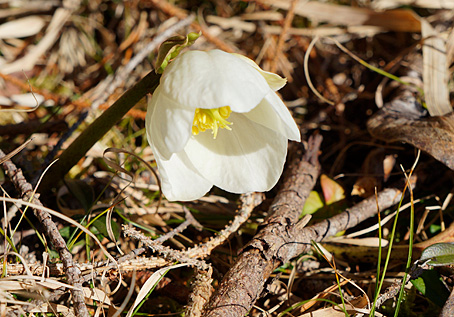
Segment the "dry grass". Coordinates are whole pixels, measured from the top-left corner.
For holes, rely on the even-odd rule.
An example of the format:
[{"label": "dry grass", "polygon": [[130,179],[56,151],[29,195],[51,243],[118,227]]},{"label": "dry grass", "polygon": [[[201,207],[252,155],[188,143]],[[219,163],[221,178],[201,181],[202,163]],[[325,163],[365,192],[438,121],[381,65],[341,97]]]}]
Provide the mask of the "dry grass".
[{"label": "dry grass", "polygon": [[[382,189],[391,188],[404,178],[399,166],[410,169],[416,156],[414,146],[372,137],[367,130],[368,119],[403,89],[420,101],[425,100],[430,116],[451,113],[451,76],[453,23],[452,14],[453,1],[306,1],[302,0],[212,1],[184,1],[144,0],[120,1],[44,1],[0,2],[0,150],[13,156],[12,160],[33,190],[48,166],[94,119],[153,68],[159,43],[176,33],[202,32],[192,48],[204,50],[218,48],[247,55],[266,70],[274,71],[288,79],[288,85],[279,92],[295,117],[305,140],[317,130],[324,138],[319,159],[323,173],[334,179],[334,183],[319,182],[315,188],[325,206],[312,216],[317,221],[331,217]],[[80,280],[83,302],[92,316],[130,316],[135,312],[148,315],[179,314],[198,315],[237,257],[269,214],[268,208],[277,192],[237,196],[215,189],[198,201],[182,204],[161,200],[152,152],[147,144],[144,126],[146,103],[144,98],[72,168],[65,181],[55,180],[54,190],[38,197],[34,191],[27,201],[5,165],[0,170],[0,183],[2,191],[0,309],[1,315],[62,314],[68,317],[79,311],[73,285],[59,254],[32,209],[45,209],[50,213],[79,271],[75,276]],[[381,212],[382,239],[378,239],[378,218],[372,218],[320,245],[325,250],[324,258],[314,251],[284,264],[274,272],[267,288],[249,313],[253,316],[272,315],[314,316],[318,314],[343,315],[342,301],[348,314],[369,313],[376,286],[378,246],[385,248],[389,241],[395,207]],[[423,153],[414,174],[419,178],[414,190],[415,234],[414,261],[429,241],[453,241],[451,194],[453,186],[451,170],[439,154]],[[403,276],[408,248],[410,211],[401,207],[391,259],[381,293]],[[434,315],[441,309],[408,284],[401,308],[401,315]],[[394,297],[377,309],[377,314],[392,315]],[[440,272],[447,286],[452,287],[451,273]],[[343,198],[329,202],[328,191],[339,195]],[[449,140],[445,140],[447,156],[454,147]],[[441,135],[434,133],[429,139],[436,145]],[[414,129],[413,136],[426,131]],[[36,204],[37,197],[45,207]]]}]

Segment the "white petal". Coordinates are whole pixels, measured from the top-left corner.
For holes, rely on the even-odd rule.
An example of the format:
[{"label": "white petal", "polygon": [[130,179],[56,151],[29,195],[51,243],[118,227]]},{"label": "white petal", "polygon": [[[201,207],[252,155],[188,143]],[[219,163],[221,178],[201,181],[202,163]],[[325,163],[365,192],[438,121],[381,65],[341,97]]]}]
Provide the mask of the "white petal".
[{"label": "white petal", "polygon": [[190,109],[177,103],[163,93],[159,85],[149,102],[146,119],[146,128],[148,139],[159,151],[165,159],[169,159],[172,153],[176,153],[182,151],[186,144],[192,132],[191,132],[195,109]]},{"label": "white petal", "polygon": [[258,106],[249,112],[244,114],[249,119],[281,134],[288,139],[300,142],[301,140],[301,136],[300,131],[288,109],[275,92],[270,90],[270,91]]},{"label": "white petal", "polygon": [[259,71],[237,56],[218,50],[206,51],[189,51],[182,54],[169,64],[163,74],[161,81],[162,90],[168,97],[172,96],[176,102],[191,108],[215,108],[223,106],[230,106],[233,112],[247,112],[258,104],[268,92],[269,88],[268,84]]},{"label": "white petal", "polygon": [[161,181],[162,191],[168,201],[189,201],[197,199],[205,195],[212,188],[212,183],[208,181],[200,175],[189,160],[184,152],[173,154],[169,160],[162,158],[157,150],[151,146],[157,163]]},{"label": "white petal", "polygon": [[212,134],[207,132],[201,133],[195,137],[191,137],[185,149],[188,157],[202,176],[220,188],[233,193],[243,193],[255,191],[268,191],[276,184],[283,170],[287,149],[287,138],[273,131],[249,120],[243,114],[232,113],[230,118],[233,123],[231,131],[223,129],[219,131],[217,139],[213,139]]},{"label": "white petal", "polygon": [[259,71],[263,77],[264,77],[271,89],[275,91],[279,90],[280,89],[287,83],[287,79],[280,76],[274,73],[265,71],[260,68],[254,61],[244,56],[239,54],[234,53],[232,54],[242,59]]}]

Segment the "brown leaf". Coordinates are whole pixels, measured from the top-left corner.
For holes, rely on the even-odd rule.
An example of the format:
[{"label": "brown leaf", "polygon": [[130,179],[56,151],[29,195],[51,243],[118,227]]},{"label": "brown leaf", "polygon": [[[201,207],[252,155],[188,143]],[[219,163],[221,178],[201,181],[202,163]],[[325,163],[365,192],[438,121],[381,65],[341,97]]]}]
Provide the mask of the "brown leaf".
[{"label": "brown leaf", "polygon": [[362,176],[356,180],[351,193],[352,196],[356,195],[361,197],[366,198],[374,194],[376,188],[380,191],[384,176],[384,163],[385,153],[383,148],[377,148],[370,151],[363,163],[361,170]]},{"label": "brown leaf", "polygon": [[407,142],[426,152],[453,170],[454,170],[454,139],[454,113],[443,116],[429,117],[422,117],[425,112],[423,109],[418,109],[417,103],[411,97],[404,99],[397,99],[387,104],[383,109],[379,111],[369,120],[367,125],[369,131],[372,136],[389,142]]},{"label": "brown leaf", "polygon": [[424,96],[428,111],[433,116],[440,116],[450,113],[452,109],[449,98],[448,80],[449,76],[446,52],[447,46],[446,41],[439,37],[437,37],[437,30],[431,26],[427,20],[421,18],[421,33],[424,40],[422,49],[423,55],[423,70]]},{"label": "brown leaf", "polygon": [[[316,1],[298,1],[295,8],[295,14],[302,16],[314,21],[324,22],[335,25],[345,25],[349,26],[356,25],[368,25],[380,27],[389,30],[401,32],[420,32],[421,28],[421,24],[416,15],[411,10],[401,9],[385,11],[376,11],[366,8],[353,7],[329,3],[323,3]],[[284,10],[288,10],[292,1],[284,0],[261,0],[261,2]]]}]

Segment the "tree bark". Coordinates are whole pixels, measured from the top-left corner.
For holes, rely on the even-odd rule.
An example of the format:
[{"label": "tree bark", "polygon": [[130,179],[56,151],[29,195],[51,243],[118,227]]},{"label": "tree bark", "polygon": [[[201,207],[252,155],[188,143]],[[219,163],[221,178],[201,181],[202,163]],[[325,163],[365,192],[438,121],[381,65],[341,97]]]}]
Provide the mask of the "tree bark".
[{"label": "tree bark", "polygon": [[252,240],[242,251],[237,261],[226,274],[219,288],[215,293],[206,307],[204,316],[219,316],[226,317],[243,316],[249,312],[255,302],[264,292],[269,277],[274,270],[294,257],[310,250],[312,241],[320,241],[339,232],[353,227],[368,218],[377,214],[378,210],[382,210],[398,203],[402,196],[402,191],[393,188],[385,189],[377,195],[364,200],[355,206],[331,218],[306,228],[306,220],[298,220],[308,194],[315,184],[319,171],[316,154],[320,146],[321,138],[315,138],[309,141],[309,146],[305,156],[298,163],[292,165],[282,187],[270,208],[273,213],[265,222],[263,226]]}]

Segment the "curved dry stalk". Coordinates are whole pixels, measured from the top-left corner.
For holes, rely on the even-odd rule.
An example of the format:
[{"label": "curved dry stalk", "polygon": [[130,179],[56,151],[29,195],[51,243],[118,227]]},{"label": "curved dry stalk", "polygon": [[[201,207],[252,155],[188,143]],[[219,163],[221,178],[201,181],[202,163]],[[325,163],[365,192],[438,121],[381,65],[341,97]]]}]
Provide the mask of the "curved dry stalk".
[{"label": "curved dry stalk", "polygon": [[320,94],[315,87],[312,82],[309,72],[309,60],[310,54],[317,41],[319,40],[319,36],[316,36],[311,42],[308,47],[305,54],[304,59],[304,71],[305,77],[309,87],[314,94],[321,100],[324,102],[329,103],[327,104],[332,105],[336,104],[333,101],[329,100]]}]

